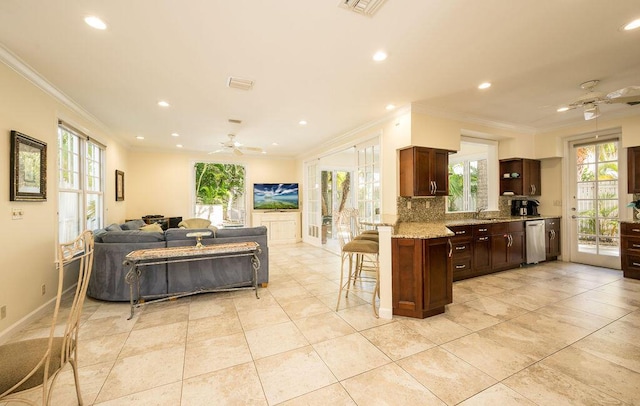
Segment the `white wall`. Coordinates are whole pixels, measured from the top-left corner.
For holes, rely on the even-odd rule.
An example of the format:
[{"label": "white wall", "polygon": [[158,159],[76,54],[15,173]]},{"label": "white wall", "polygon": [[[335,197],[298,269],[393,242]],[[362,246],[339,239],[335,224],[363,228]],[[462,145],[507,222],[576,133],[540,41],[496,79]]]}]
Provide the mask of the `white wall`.
[{"label": "white wall", "polygon": [[[107,145],[107,157],[123,166],[127,165],[122,147],[108,137],[99,125],[63,104],[4,64],[0,62],[0,136],[3,140],[0,144],[0,156],[3,162],[0,172],[0,230],[0,245],[2,252],[0,263],[0,306],[7,305],[7,317],[0,321],[0,341],[11,326],[17,326],[19,321],[52,299],[57,287],[57,272],[54,264],[57,240],[57,119],[66,120],[71,124],[86,131],[88,135]],[[47,143],[47,202],[9,202],[9,172],[10,130],[15,130]],[[114,175],[108,171],[113,167],[110,163],[107,167],[107,194],[114,196]],[[106,198],[108,213],[123,211],[124,207],[117,207],[112,199]],[[24,210],[23,220],[11,220],[11,210],[15,208]],[[41,295],[41,284],[46,284],[46,295]]]}]

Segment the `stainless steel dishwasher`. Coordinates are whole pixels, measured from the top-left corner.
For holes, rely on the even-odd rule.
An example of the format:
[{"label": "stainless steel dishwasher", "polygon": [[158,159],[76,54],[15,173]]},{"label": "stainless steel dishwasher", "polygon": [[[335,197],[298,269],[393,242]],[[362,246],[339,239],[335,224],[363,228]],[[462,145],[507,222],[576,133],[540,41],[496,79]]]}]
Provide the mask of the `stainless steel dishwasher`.
[{"label": "stainless steel dishwasher", "polygon": [[545,245],[545,220],[531,220],[526,222],[526,260],[527,264],[534,264],[546,260]]}]

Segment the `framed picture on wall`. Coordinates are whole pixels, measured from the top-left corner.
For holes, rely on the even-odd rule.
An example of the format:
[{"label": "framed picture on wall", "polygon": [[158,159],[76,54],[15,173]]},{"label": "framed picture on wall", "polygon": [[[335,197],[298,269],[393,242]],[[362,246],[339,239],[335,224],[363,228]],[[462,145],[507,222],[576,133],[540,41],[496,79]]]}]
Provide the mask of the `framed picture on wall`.
[{"label": "framed picture on wall", "polygon": [[40,141],[12,129],[11,133],[10,170],[10,201],[46,201],[46,143]]},{"label": "framed picture on wall", "polygon": [[115,187],[116,191],[116,201],[124,201],[124,172],[122,171],[116,170],[115,173],[115,179],[116,183]]}]

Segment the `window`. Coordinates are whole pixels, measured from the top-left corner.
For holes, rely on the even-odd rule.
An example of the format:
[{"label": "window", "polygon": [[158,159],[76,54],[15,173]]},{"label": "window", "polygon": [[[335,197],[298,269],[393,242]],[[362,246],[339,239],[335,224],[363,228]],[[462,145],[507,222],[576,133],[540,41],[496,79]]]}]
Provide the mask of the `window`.
[{"label": "window", "polygon": [[491,141],[469,139],[463,137],[460,151],[449,156],[449,195],[447,199],[447,212],[467,212],[482,209],[497,210],[497,198],[498,190],[496,186],[497,182],[488,182],[497,177],[497,144]]},{"label": "window", "polygon": [[245,167],[237,164],[213,163],[200,163],[194,164],[195,174],[195,217],[209,219],[213,225],[233,224],[245,224]]},{"label": "window", "polygon": [[104,219],[104,147],[78,131],[60,122],[58,128],[58,166],[59,190],[58,207],[59,241],[63,242],[72,240],[80,234],[85,229],[93,230],[103,227]]}]

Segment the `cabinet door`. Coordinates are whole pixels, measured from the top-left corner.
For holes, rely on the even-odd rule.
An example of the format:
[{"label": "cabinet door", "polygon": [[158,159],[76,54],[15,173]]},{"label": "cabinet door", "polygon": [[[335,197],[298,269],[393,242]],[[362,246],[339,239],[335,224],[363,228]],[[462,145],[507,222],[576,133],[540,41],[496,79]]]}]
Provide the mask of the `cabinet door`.
[{"label": "cabinet door", "polygon": [[449,194],[448,181],[449,181],[448,164],[448,159],[449,151],[445,150],[434,150],[431,169],[431,177],[434,183],[434,194],[440,196],[445,196]]},{"label": "cabinet door", "polygon": [[555,218],[551,219],[546,219],[545,221],[546,247],[546,260],[552,260],[556,259],[560,254],[560,232],[559,219]]},{"label": "cabinet door", "polygon": [[491,241],[489,235],[482,235],[474,238],[473,251],[473,259],[472,268],[475,273],[480,273],[488,271],[491,269]]},{"label": "cabinet door", "polygon": [[509,241],[508,232],[503,234],[497,234],[491,236],[491,263],[492,269],[496,270],[503,268],[507,266],[509,262],[508,255],[508,245]]},{"label": "cabinet door", "polygon": [[628,149],[628,155],[627,159],[628,171],[628,193],[640,193],[640,147],[633,147]]},{"label": "cabinet door", "polygon": [[541,175],[540,160],[535,160],[525,159],[524,168],[525,166],[523,181],[523,191],[525,194],[539,196],[541,195]]},{"label": "cabinet door", "polygon": [[430,156],[431,152],[431,148],[414,147],[401,150],[399,154],[400,164],[400,196],[429,196],[432,192],[432,187],[430,170],[431,166],[431,160]]},{"label": "cabinet door", "polygon": [[517,266],[525,262],[525,232],[510,232],[511,240],[510,244],[508,248],[508,261],[510,266]]},{"label": "cabinet door", "polygon": [[418,239],[408,239],[394,238],[392,241],[392,292],[393,314],[397,315],[422,318],[423,296],[423,247],[422,240]]},{"label": "cabinet door", "polygon": [[444,306],[452,302],[452,277],[451,254],[452,248],[450,240],[446,238],[438,238],[434,239],[424,240],[425,248],[425,261],[423,269],[424,315],[428,316],[444,312]]}]

